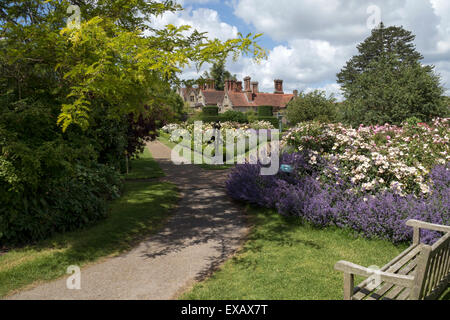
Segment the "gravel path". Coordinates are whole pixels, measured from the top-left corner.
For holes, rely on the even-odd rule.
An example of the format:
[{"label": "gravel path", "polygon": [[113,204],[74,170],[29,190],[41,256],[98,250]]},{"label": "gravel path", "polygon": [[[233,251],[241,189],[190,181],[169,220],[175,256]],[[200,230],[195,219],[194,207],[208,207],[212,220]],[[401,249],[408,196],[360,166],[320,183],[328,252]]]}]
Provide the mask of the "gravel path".
[{"label": "gravel path", "polygon": [[170,160],[171,150],[159,142],[150,142],[148,146],[153,156],[167,175],[164,179],[177,185],[182,195],[182,200],[164,229],[125,254],[85,268],[81,269],[81,290],[70,290],[66,288],[66,277],[34,288],[9,297],[9,299],[93,299],[97,300],[114,299],[173,299],[196,282],[205,278],[240,246],[247,233],[245,219],[240,209],[227,197],[224,187],[228,171],[206,171],[197,166],[184,165],[176,166]]}]

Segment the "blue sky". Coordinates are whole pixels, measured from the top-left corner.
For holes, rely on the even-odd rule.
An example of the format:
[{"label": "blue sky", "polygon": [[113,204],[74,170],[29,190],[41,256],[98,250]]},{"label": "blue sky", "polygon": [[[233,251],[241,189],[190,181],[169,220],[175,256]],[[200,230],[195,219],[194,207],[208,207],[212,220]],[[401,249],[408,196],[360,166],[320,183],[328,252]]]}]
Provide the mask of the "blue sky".
[{"label": "blue sky", "polygon": [[[261,91],[273,92],[273,80],[277,78],[283,79],[285,92],[290,92],[294,89],[308,91],[315,89],[322,89],[339,97],[341,91],[336,83],[336,74],[357,51],[355,46],[369,36],[374,23],[380,19],[388,25],[401,25],[414,33],[417,37],[415,42],[418,50],[425,56],[424,63],[434,65],[450,95],[450,0],[375,0],[371,1],[359,0],[276,0],[177,0],[186,10],[175,14],[167,14],[153,23],[158,27],[169,23],[177,25],[188,24],[203,32],[208,32],[211,38],[227,39],[236,36],[237,32],[244,34],[250,33],[265,33],[259,43],[270,52],[267,60],[258,65],[248,57],[243,57],[236,62],[229,61],[226,67],[240,78],[250,75],[254,81],[259,81]],[[199,76],[193,67],[183,72],[183,78],[194,78]]]}]

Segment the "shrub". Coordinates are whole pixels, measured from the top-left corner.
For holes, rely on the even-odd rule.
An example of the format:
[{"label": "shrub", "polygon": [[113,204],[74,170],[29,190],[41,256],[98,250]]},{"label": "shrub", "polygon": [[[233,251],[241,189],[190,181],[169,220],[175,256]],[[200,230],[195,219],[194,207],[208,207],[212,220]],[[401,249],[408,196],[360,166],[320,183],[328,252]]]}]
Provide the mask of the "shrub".
[{"label": "shrub", "polygon": [[[299,217],[304,221],[318,227],[336,226],[351,229],[368,238],[377,238],[386,239],[396,243],[412,240],[412,230],[404,224],[408,219],[416,219],[428,222],[449,225],[450,221],[450,215],[448,211],[450,204],[450,165],[444,166],[437,166],[432,170],[430,177],[433,182],[430,186],[432,192],[430,196],[416,197],[412,195],[403,196],[389,191],[381,192],[371,195],[350,192],[347,185],[343,184],[337,175],[335,181],[324,183],[320,182],[319,176],[322,169],[327,167],[326,162],[321,162],[321,166],[311,165],[308,154],[302,153],[287,155],[283,155],[280,163],[290,163],[294,168],[293,174],[286,174],[281,172],[275,176],[260,176],[261,164],[255,165],[248,164],[237,166],[232,172],[227,183],[227,191],[233,199],[247,202],[270,208],[276,208],[280,214]],[[423,231],[422,237],[425,243],[432,243],[440,237],[438,232]]]},{"label": "shrub", "polygon": [[246,112],[245,115],[249,123],[256,121],[257,121],[258,117],[258,115],[256,111],[251,110],[251,111]]},{"label": "shrub", "polygon": [[273,115],[273,107],[271,106],[259,106],[258,109],[258,116],[261,117],[272,117]]},{"label": "shrub", "polygon": [[60,107],[50,101],[43,103],[37,101],[28,103],[22,102],[2,106],[0,113],[0,245],[33,241],[45,238],[56,232],[71,230],[91,223],[103,217],[107,209],[107,200],[117,196],[121,184],[117,170],[126,146],[126,121],[122,119],[115,120],[104,117],[92,118],[92,126],[84,132],[78,127],[70,127],[64,135],[55,123]]},{"label": "shrub", "polygon": [[293,124],[310,121],[319,121],[326,122],[335,121],[336,117],[336,101],[333,96],[327,97],[324,91],[315,90],[315,91],[306,94],[304,93],[300,93],[299,97],[291,101],[287,106],[286,116],[288,121]]},{"label": "shrub", "polygon": [[221,120],[221,116],[220,118],[218,111],[219,111],[219,108],[215,106],[205,106],[199,116],[199,120],[200,120],[206,123],[217,122]]},{"label": "shrub", "polygon": [[[57,179],[53,179],[41,184],[36,191],[25,188],[18,192],[7,192],[7,207],[0,208],[0,244],[19,244],[44,239],[55,233],[71,231],[91,224],[107,216],[107,200],[118,198],[121,182],[118,172],[104,165],[97,165],[90,168],[79,166],[74,167],[72,174]],[[5,199],[5,193],[0,195]],[[5,185],[0,182],[0,187]]]},{"label": "shrub", "polygon": [[237,111],[229,110],[222,114],[220,114],[221,123],[222,122],[231,122],[244,123],[248,123],[248,121],[247,117],[244,113]]},{"label": "shrub", "polygon": [[218,116],[219,114],[219,108],[216,106],[205,106],[202,111],[202,114],[205,116]]},{"label": "shrub", "polygon": [[274,126],[272,127],[278,128],[279,126],[279,122],[278,118],[270,116],[258,116],[258,121],[262,121],[271,123]]},{"label": "shrub", "polygon": [[[320,155],[336,166],[340,167],[342,174],[358,186],[368,192],[374,192],[390,190],[396,190],[404,194],[414,193],[418,195],[429,193],[427,174],[436,164],[444,164],[450,161],[450,146],[449,142],[450,134],[449,119],[436,119],[431,127],[425,124],[410,125],[406,123],[401,127],[388,125],[367,127],[361,126],[356,129],[338,124],[302,123],[297,128],[291,129],[283,139],[283,144],[291,146],[296,150],[311,150],[315,156]],[[411,119],[413,124],[418,120]],[[331,175],[330,171],[324,174]]]},{"label": "shrub", "polygon": [[[228,193],[235,199],[277,209],[280,214],[296,216],[318,227],[334,225],[343,228],[349,228],[369,238],[383,238],[396,243],[411,240],[412,230],[404,225],[408,219],[416,219],[428,222],[446,225],[450,225],[450,190],[449,119],[436,119],[431,126],[418,122],[420,119],[410,119],[402,128],[390,125],[366,127],[362,126],[357,129],[346,127],[340,124],[304,123],[293,129],[284,137],[283,144],[295,149],[294,153],[283,155],[279,164],[291,164],[294,170],[291,174],[280,172],[274,177],[260,177],[260,165],[240,165],[231,173],[227,186]],[[438,232],[423,232],[424,242],[431,243],[439,237]]]}]

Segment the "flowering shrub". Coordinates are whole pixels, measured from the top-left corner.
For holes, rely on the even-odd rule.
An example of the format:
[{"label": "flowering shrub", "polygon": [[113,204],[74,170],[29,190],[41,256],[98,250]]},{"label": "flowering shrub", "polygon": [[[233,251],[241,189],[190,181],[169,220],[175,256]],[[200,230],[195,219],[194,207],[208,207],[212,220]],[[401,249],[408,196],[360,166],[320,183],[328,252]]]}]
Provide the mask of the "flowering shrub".
[{"label": "flowering shrub", "polygon": [[[226,141],[226,131],[229,130],[234,131],[234,138],[237,140],[243,137],[248,137],[249,130],[255,130],[258,132],[261,130],[267,130],[274,129],[271,123],[263,121],[257,121],[250,124],[242,124],[235,122],[220,122],[221,130],[221,136],[224,141]],[[165,134],[171,135],[173,131],[180,130],[187,130],[193,138],[200,138],[196,141],[202,140],[200,136],[196,137],[194,133],[197,133],[194,131],[195,125],[186,122],[181,124],[170,124],[165,126],[161,129]],[[214,129],[214,123],[203,123],[201,130],[201,134],[203,135],[209,130]],[[170,141],[178,144],[179,140],[175,141],[172,137],[169,137]],[[268,134],[268,139],[270,140],[271,135],[269,130]]]},{"label": "flowering shrub", "polygon": [[[319,157],[316,164],[311,164],[308,152],[283,155],[281,163],[291,164],[294,168],[294,172],[290,174],[280,172],[277,176],[260,176],[260,165],[247,164],[238,166],[231,172],[227,185],[228,194],[236,200],[247,202],[270,208],[276,208],[280,214],[297,216],[318,227],[323,227],[334,225],[343,228],[349,228],[369,238],[379,238],[389,240],[395,243],[412,240],[412,229],[406,226],[405,222],[410,219],[414,219],[439,224],[450,225],[450,164],[436,166],[429,175],[431,193],[427,196],[423,195],[418,196],[410,195],[403,196],[395,192],[388,190],[372,194],[355,193],[341,180],[338,174],[326,182],[321,182],[319,178],[322,170],[328,166],[324,160]],[[425,243],[433,243],[441,235],[437,232],[423,231],[422,236]]]},{"label": "flowering shrub", "polygon": [[[234,199],[276,209],[280,214],[297,216],[316,226],[323,227],[333,225],[343,228],[349,228],[369,238],[383,238],[396,243],[412,239],[412,229],[405,225],[406,220],[413,219],[450,226],[450,168],[449,145],[449,119],[436,119],[431,126],[423,124],[406,123],[401,127],[388,125],[371,127],[350,128],[337,124],[304,123],[289,131],[283,139],[283,145],[296,149],[292,154],[283,154],[280,164],[290,164],[294,168],[291,174],[280,172],[275,177],[259,176],[261,165],[246,164],[236,167],[232,172],[227,183],[227,191]],[[422,237],[425,242],[432,243],[441,235],[437,232],[423,231]]]},{"label": "flowering shrub", "polygon": [[425,124],[414,125],[405,123],[403,127],[399,127],[390,125],[366,127],[362,126],[357,129],[346,127],[340,124],[324,124],[313,122],[299,124],[297,128],[290,130],[283,140],[283,145],[294,147],[297,151],[310,150],[310,163],[314,165],[319,155],[329,162],[330,168],[323,170],[321,180],[332,179],[336,171],[340,172],[342,178],[347,177],[357,190],[374,194],[380,191],[391,191],[403,195],[411,194],[420,195],[430,194],[430,185],[429,172],[436,164],[445,164],[450,161],[449,144],[450,130],[449,119],[436,119],[431,127]]}]

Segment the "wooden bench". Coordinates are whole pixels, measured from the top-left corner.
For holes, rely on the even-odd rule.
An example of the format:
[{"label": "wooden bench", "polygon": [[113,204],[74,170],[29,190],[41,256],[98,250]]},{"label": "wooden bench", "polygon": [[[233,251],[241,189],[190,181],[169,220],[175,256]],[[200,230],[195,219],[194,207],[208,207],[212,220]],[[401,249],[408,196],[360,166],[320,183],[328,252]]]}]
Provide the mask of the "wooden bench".
[{"label": "wooden bench", "polygon": [[[428,300],[437,299],[448,288],[450,281],[450,226],[445,226],[427,223],[415,220],[409,220],[406,225],[414,228],[413,245],[379,270],[370,269],[344,261],[336,262],[335,269],[344,273],[344,300],[350,300]],[[420,234],[421,229],[443,232],[443,236],[432,246],[421,243]],[[355,287],[354,280],[355,275],[368,278]]]}]

